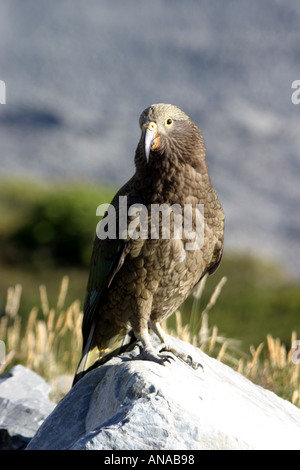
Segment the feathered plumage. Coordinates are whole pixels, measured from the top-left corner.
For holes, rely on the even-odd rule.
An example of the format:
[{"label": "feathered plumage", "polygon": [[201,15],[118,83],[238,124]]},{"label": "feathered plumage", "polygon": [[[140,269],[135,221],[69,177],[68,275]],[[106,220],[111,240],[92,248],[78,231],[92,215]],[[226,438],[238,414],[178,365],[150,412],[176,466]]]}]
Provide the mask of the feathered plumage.
[{"label": "feathered plumage", "polygon": [[[149,342],[148,331],[149,326],[165,343],[166,339],[159,323],[173,313],[187,297],[193,288],[206,273],[210,274],[214,272],[220,263],[223,247],[224,215],[216,193],[211,184],[205,159],[206,149],[199,129],[188,116],[175,106],[166,104],[158,104],[148,107],[140,116],[141,137],[136,150],[135,159],[136,171],[134,175],[118,192],[111,203],[115,209],[116,217],[117,238],[99,239],[96,235],[92,254],[90,273],[84,308],[84,316],[82,328],[83,338],[83,354],[74,382],[78,380],[95,362],[109,358],[111,354],[117,354],[130,340],[131,333],[142,342],[143,352],[140,357],[162,363],[169,357],[154,350]],[[197,249],[188,249],[190,240],[185,232],[178,238],[174,237],[174,225],[168,238],[163,238],[162,226],[163,220],[159,222],[159,238],[151,238],[151,210],[163,204],[183,209],[189,203],[192,213],[192,231],[196,228],[197,205],[203,204],[204,225],[202,245]],[[119,196],[127,198],[127,208],[131,215],[128,219],[126,229],[132,224],[136,227],[142,223],[141,214],[130,210],[132,204],[142,204],[147,210],[146,228],[148,229],[148,237],[131,238],[130,234],[125,238],[118,232],[120,212]]]}]

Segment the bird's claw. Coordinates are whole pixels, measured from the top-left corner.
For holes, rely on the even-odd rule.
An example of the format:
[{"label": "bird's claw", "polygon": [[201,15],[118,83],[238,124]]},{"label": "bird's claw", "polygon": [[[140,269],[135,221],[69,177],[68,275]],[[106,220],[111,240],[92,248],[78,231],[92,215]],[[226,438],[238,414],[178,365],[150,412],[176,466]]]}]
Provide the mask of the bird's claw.
[{"label": "bird's claw", "polygon": [[178,351],[175,349],[171,347],[164,347],[163,350],[171,352],[172,354],[187,364],[191,367],[196,370],[200,367],[204,370],[202,364],[193,360],[192,356],[186,354]]},{"label": "bird's claw", "polygon": [[187,357],[187,361],[188,365],[190,365],[193,369],[197,370],[200,366],[204,372],[204,368],[202,364],[193,360],[193,359],[189,354]]},{"label": "bird's claw", "polygon": [[168,354],[162,354],[154,349],[143,349],[140,353],[136,358],[136,359],[147,360],[158,363],[162,365],[165,365],[165,363],[170,363],[170,364],[175,360],[174,357]]}]

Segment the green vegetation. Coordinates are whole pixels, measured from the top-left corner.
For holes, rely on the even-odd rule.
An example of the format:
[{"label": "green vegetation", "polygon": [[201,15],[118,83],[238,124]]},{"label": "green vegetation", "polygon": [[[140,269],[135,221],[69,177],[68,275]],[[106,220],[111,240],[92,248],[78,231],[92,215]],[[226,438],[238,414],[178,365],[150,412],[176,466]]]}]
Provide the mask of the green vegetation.
[{"label": "green vegetation", "polygon": [[[7,350],[6,363],[0,366],[0,374],[14,364],[20,363],[33,370],[52,383],[52,399],[59,401],[69,389],[80,357],[82,340],[81,331],[81,326],[83,314],[80,308],[80,303],[77,299],[70,304],[66,302],[69,283],[69,277],[64,275],[57,297],[49,299],[48,292],[45,285],[40,285],[40,305],[32,308],[25,319],[20,316],[19,310],[22,288],[20,284],[8,290],[4,313],[0,318],[0,338],[5,342]],[[256,383],[273,391],[285,399],[289,400],[296,405],[300,407],[300,364],[293,364],[292,359],[293,349],[287,350],[280,340],[267,335],[265,349],[262,343],[257,348],[251,347],[248,354],[243,353],[240,348],[240,342],[219,334],[217,326],[210,327],[208,319],[210,311],[215,305],[227,278],[222,278],[214,290],[208,303],[201,313],[197,316],[198,305],[201,300],[206,279],[202,281],[201,286],[191,296],[193,302],[190,322],[184,326],[181,312],[175,312],[175,327],[169,327],[167,323],[163,325],[165,331],[193,344],[203,350],[208,354],[229,365]],[[63,390],[57,385],[59,374],[67,374],[69,378]],[[291,344],[295,341],[297,337],[294,331],[291,337]]]},{"label": "green vegetation", "polygon": [[90,249],[97,222],[96,211],[99,204],[110,202],[114,192],[112,188],[78,184],[44,185],[38,185],[31,182],[17,182],[1,182],[0,191],[0,237],[1,249],[0,258],[2,262],[19,266],[29,265],[34,268],[45,268],[58,265],[79,266],[88,266],[90,255]]},{"label": "green vegetation", "polygon": [[[0,309],[0,338],[11,343],[10,349],[16,351],[12,361],[21,362],[48,378],[54,373],[74,373],[76,363],[80,354],[80,324],[82,313],[82,306],[88,275],[89,262],[97,220],[96,209],[98,205],[110,201],[114,193],[114,188],[73,183],[67,184],[39,185],[29,181],[2,181],[0,187]],[[236,368],[255,381],[273,390],[296,403],[299,398],[299,372],[291,362],[291,342],[299,331],[300,290],[299,283],[290,281],[277,267],[265,260],[255,259],[245,254],[230,253],[225,249],[225,256],[216,274],[206,280],[205,290],[198,299],[192,294],[182,306],[179,312],[167,321],[167,328]],[[225,275],[227,279],[219,299],[209,310],[209,323],[213,328],[207,327],[208,317],[202,314],[214,291]],[[12,308],[8,306],[8,291],[13,299]],[[22,285],[22,294],[20,298],[20,288],[7,290],[18,284]],[[66,274],[69,281],[66,289],[66,281],[60,285]],[[207,341],[203,343],[205,326]],[[45,363],[55,365],[49,369]]]},{"label": "green vegetation", "polygon": [[[222,301],[218,302],[210,314],[210,322],[218,326],[219,330],[227,336],[241,340],[243,350],[248,352],[251,345],[257,346],[265,340],[267,334],[271,334],[275,337],[279,337],[289,347],[291,331],[299,329],[300,294],[299,283],[293,282],[286,278],[277,267],[263,260],[256,259],[246,255],[226,254],[218,270],[207,282],[207,288],[204,293],[203,304],[207,301],[212,290],[222,277],[226,276],[228,280],[222,292]],[[189,317],[192,299],[188,298],[183,307],[183,313],[184,319]],[[199,309],[204,306],[200,304]]]},{"label": "green vegetation", "polygon": [[39,301],[38,284],[46,284],[50,295],[55,295],[59,287],[62,276],[67,272],[71,280],[70,297],[82,299],[84,295],[92,246],[96,225],[99,221],[96,215],[97,205],[110,201],[114,193],[114,189],[107,187],[75,183],[67,185],[63,184],[37,184],[31,181],[1,181],[0,189],[0,316],[4,305],[7,288],[21,282],[23,289],[22,302],[20,306],[20,315],[27,315],[30,307]]}]

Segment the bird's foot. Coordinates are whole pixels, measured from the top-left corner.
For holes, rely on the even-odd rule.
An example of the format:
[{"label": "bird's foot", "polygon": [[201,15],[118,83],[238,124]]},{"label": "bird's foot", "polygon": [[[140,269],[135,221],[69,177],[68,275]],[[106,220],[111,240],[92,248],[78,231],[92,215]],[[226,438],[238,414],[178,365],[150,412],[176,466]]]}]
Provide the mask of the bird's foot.
[{"label": "bird's foot", "polygon": [[178,350],[170,345],[165,345],[162,349],[161,351],[171,352],[173,355],[187,364],[191,367],[196,370],[200,367],[204,370],[202,364],[196,361],[189,355]]},{"label": "bird's foot", "polygon": [[163,344],[160,347],[160,352],[163,351],[171,352],[175,356],[196,370],[201,367],[203,371],[203,365],[193,360],[191,356],[183,352],[178,350],[176,347],[172,346],[172,338],[164,332],[162,328],[158,322],[150,322],[150,326],[154,333],[159,337]]},{"label": "bird's foot", "polygon": [[150,347],[143,348],[139,355],[135,358],[138,359],[153,361],[162,365],[166,365],[166,363],[170,363],[175,360],[174,357],[168,354],[161,354],[160,352],[161,348],[161,344],[159,350],[154,348]]}]

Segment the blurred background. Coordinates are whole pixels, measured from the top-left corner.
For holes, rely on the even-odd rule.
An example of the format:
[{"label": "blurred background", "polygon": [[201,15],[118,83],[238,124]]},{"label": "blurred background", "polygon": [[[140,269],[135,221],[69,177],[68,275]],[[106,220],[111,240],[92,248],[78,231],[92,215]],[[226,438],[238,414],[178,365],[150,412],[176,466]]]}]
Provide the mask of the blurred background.
[{"label": "blurred background", "polygon": [[0,105],[0,309],[4,313],[8,287],[20,283],[23,289],[19,310],[25,317],[32,306],[39,303],[39,284],[46,284],[50,303],[58,291],[62,277],[66,274],[70,280],[68,298],[83,301],[94,232],[97,222],[95,211],[100,203],[109,202],[116,189],[130,178],[134,171],[134,153],[140,135],[138,120],[141,111],[153,103],[162,102],[175,104],[185,111],[201,128],[207,148],[207,159],[212,180],[224,208],[226,216],[225,256],[221,268],[207,283],[207,298],[223,274],[228,279],[217,305],[211,310],[210,319],[225,335],[242,340],[245,351],[252,344],[258,345],[270,332],[289,344],[291,331],[299,329],[300,227],[300,106],[292,103],[292,82],[300,78],[300,5],[298,0],[214,0],[154,0],[150,2],[112,0],[2,0],[0,6],[0,79],[6,83],[6,105]]}]

